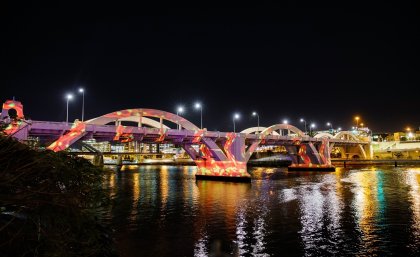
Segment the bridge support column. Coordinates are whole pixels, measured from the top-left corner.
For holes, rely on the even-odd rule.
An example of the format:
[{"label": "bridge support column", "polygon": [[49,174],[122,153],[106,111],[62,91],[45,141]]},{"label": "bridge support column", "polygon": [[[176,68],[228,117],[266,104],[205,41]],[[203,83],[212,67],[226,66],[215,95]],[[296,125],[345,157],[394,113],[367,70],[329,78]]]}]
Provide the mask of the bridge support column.
[{"label": "bridge support column", "polygon": [[92,163],[93,161],[93,165],[101,167],[104,165],[104,161],[103,156],[102,154],[97,154],[96,156],[95,154]]},{"label": "bridge support column", "polygon": [[116,165],[118,166],[122,166],[123,162],[122,164],[122,155],[118,155],[117,157],[117,161]]},{"label": "bridge support column", "polygon": [[288,171],[335,171],[335,167],[331,165],[331,161],[329,148],[329,144],[328,140],[323,140],[321,144],[318,149],[311,143],[299,145],[299,149],[296,160],[294,158],[292,165],[288,167]]},{"label": "bridge support column", "polygon": [[193,158],[197,166],[196,180],[213,180],[239,182],[251,182],[251,177],[247,170],[245,155],[245,138],[239,134],[233,133],[228,133],[226,142],[221,146],[218,145],[210,139],[203,139],[203,142],[200,146],[200,150],[198,154],[191,146],[184,146],[184,148],[189,155]]}]

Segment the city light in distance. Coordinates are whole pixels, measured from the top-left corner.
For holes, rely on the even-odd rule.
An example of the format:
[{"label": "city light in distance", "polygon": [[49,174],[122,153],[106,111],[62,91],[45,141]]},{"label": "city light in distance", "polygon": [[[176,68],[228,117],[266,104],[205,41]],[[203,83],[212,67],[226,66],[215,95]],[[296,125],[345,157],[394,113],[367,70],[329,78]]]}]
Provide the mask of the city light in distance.
[{"label": "city light in distance", "polygon": [[338,126],[337,131],[341,131],[342,129],[343,128],[339,127]]},{"label": "city light in distance", "polygon": [[286,119],[284,119],[283,122],[283,124],[288,124],[288,120]]},{"label": "city light in distance", "polygon": [[331,123],[329,122],[326,123],[327,126],[331,126]]}]

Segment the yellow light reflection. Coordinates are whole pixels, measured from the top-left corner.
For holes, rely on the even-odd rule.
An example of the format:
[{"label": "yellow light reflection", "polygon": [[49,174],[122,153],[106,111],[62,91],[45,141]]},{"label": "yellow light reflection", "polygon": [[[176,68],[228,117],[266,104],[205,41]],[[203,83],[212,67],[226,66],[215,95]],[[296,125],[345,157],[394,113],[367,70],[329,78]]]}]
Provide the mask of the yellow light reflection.
[{"label": "yellow light reflection", "polygon": [[379,240],[376,226],[377,224],[377,216],[379,212],[378,185],[380,186],[377,176],[379,172],[372,168],[371,170],[366,170],[359,172],[352,173],[349,177],[356,187],[354,189],[354,205],[358,221],[359,228],[363,234],[364,249],[367,249],[372,252],[375,252],[377,247],[373,243]]},{"label": "yellow light reflection", "polygon": [[161,204],[162,212],[164,212],[165,211],[168,199],[169,191],[169,173],[168,166],[161,166],[160,173],[161,177],[160,182],[160,186]]},{"label": "yellow light reflection", "polygon": [[414,235],[414,237],[418,239],[420,236],[420,169],[416,168],[418,169],[411,169],[406,171],[406,177],[405,175],[407,185],[410,187],[410,192],[409,190],[411,204],[411,208],[413,213],[413,218],[412,227]]},{"label": "yellow light reflection", "polygon": [[212,181],[196,181],[199,193],[200,201],[199,201],[201,216],[204,217],[214,215],[224,215],[225,219],[225,227],[234,229],[236,226],[236,214],[239,208],[241,203],[241,199],[246,199],[246,194],[248,194],[251,187],[251,185],[246,183],[232,183]]},{"label": "yellow light reflection", "polygon": [[133,177],[132,182],[133,180],[132,186],[133,184],[133,191],[132,189],[133,195],[133,200],[131,213],[130,218],[133,221],[135,221],[137,216],[139,203],[140,193],[140,174],[136,172],[136,173],[133,174]]}]

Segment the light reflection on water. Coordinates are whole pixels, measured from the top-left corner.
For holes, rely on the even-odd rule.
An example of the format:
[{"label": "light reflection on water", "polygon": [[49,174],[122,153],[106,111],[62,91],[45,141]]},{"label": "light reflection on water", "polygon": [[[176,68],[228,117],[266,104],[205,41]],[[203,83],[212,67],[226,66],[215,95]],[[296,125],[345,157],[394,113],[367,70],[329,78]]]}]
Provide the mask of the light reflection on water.
[{"label": "light reflection on water", "polygon": [[419,255],[420,241],[420,168],[397,168],[393,169],[371,168],[355,170],[338,169],[335,173],[316,173],[312,172],[290,173],[282,169],[272,169],[256,168],[251,171],[254,179],[251,184],[231,183],[207,181],[194,181],[195,167],[151,166],[125,167],[114,174],[106,176],[104,186],[108,188],[112,203],[111,207],[105,214],[106,219],[116,230],[117,244],[122,256],[207,256],[219,246],[221,251],[232,255],[245,256],[324,256],[351,255],[365,256],[398,254],[408,256]]}]

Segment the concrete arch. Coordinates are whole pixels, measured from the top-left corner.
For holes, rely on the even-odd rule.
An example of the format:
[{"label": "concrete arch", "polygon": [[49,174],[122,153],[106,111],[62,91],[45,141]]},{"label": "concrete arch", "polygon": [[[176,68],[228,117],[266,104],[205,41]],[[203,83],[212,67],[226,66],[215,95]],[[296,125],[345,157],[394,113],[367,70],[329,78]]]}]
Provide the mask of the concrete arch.
[{"label": "concrete arch", "polygon": [[335,137],[332,135],[333,134],[322,132],[319,133],[314,136],[314,138],[326,138],[330,139]]},{"label": "concrete arch", "polygon": [[[183,128],[190,130],[199,130],[199,128],[189,121],[182,117],[172,113],[164,111],[153,109],[144,109],[140,108],[138,109],[128,109],[114,112],[86,121],[87,125],[88,124],[104,125],[111,122],[120,121],[132,121],[137,122],[141,124],[145,124],[154,127],[161,128],[161,124],[162,120],[166,120],[180,125]],[[146,117],[160,118],[161,122],[155,121]],[[162,123],[162,129],[164,126]]]},{"label": "concrete arch", "polygon": [[[111,118],[101,116],[101,117],[96,118],[86,121],[87,124],[99,125],[103,125],[107,124],[111,122],[115,122],[116,120],[117,119],[109,119]],[[142,123],[143,125],[147,125],[154,128],[160,128],[160,122],[157,121],[146,117],[142,117]],[[134,116],[130,116],[132,117],[129,117],[118,119],[118,121],[120,121],[139,122],[139,117]],[[163,124],[162,125],[164,129],[169,129],[169,127]]]},{"label": "concrete arch", "polygon": [[294,126],[287,124],[275,124],[277,125],[273,125],[263,130],[261,133],[262,136],[266,136],[277,130],[278,130],[282,129],[291,131],[297,134],[298,136],[303,137],[305,136],[304,132],[301,131],[301,130]]},{"label": "concrete arch", "polygon": [[354,141],[360,141],[352,132],[348,131],[341,131],[335,135],[334,138],[337,139],[342,139],[344,137],[345,140]]},{"label": "concrete arch", "polygon": [[248,161],[252,154],[264,138],[268,135],[269,135],[277,130],[283,129],[288,130],[293,132],[298,135],[296,136],[302,137],[307,136],[301,130],[294,126],[287,124],[276,124],[264,129],[259,135],[260,136],[258,141],[253,142],[248,148],[245,154],[245,160]]},{"label": "concrete arch", "polygon": [[[239,133],[251,134],[254,133],[256,134],[256,132],[261,132],[265,130],[266,128],[267,127],[263,127],[259,126],[261,127],[251,127],[244,130]],[[280,134],[274,131],[273,134],[274,135],[280,135]]]},{"label": "concrete arch", "polygon": [[[345,140],[358,142],[360,141],[352,132],[348,131],[341,131],[335,135],[334,138],[335,139],[341,139]],[[361,144],[358,144],[357,146],[361,154],[364,159],[367,159],[367,155],[365,150]],[[330,148],[330,152],[334,146],[334,143],[331,143]]]}]

